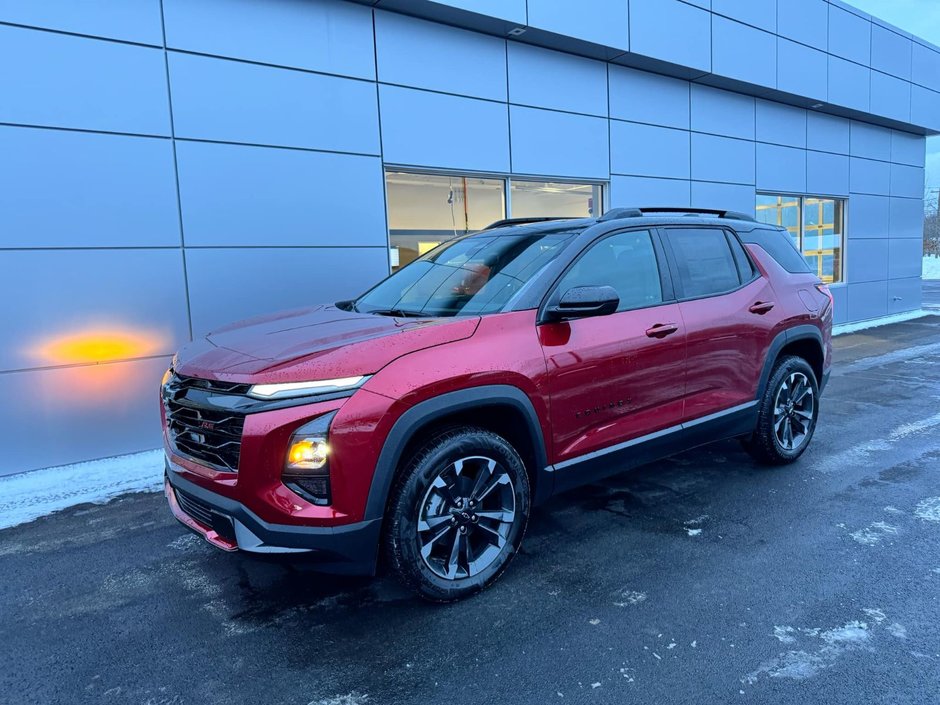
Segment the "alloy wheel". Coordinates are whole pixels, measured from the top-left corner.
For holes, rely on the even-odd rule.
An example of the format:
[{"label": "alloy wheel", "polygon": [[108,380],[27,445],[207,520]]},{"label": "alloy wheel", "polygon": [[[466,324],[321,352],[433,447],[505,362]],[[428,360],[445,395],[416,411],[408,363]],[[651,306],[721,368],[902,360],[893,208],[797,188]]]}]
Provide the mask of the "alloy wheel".
[{"label": "alloy wheel", "polygon": [[503,466],[493,459],[481,456],[471,456],[457,460],[446,467],[435,477],[421,503],[417,527],[418,540],[421,556],[425,564],[436,575],[449,581],[474,576],[492,565],[506,544],[515,519],[515,489],[511,477]]},{"label": "alloy wheel", "polygon": [[793,372],[783,382],[778,390],[774,405],[774,431],[777,442],[786,451],[798,450],[809,438],[815,418],[815,398],[812,385],[806,375],[801,372]]}]

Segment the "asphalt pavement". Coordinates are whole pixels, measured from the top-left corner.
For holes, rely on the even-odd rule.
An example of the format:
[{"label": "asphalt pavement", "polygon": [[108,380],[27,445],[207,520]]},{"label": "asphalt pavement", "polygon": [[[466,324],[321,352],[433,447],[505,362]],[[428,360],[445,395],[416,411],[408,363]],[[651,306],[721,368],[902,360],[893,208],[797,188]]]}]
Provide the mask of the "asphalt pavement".
[{"label": "asphalt pavement", "polygon": [[408,595],[387,574],[372,580],[326,577],[289,565],[218,552],[174,522],[159,495],[131,495],[102,506],[85,505],[0,533],[0,703],[284,704],[685,703],[940,704],[940,315],[837,338],[836,365],[812,446],[797,465],[773,470],[755,466],[733,441],[702,449],[566,494],[535,512],[521,553],[499,583],[474,599],[448,606],[430,606]]}]

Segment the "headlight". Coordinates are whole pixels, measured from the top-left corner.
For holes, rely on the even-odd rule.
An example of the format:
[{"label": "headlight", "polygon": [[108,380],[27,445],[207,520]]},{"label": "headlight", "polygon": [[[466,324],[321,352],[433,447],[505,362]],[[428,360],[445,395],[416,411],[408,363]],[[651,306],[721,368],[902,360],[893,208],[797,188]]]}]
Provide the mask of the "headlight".
[{"label": "headlight", "polygon": [[286,470],[319,470],[327,464],[329,452],[329,446],[326,438],[318,437],[305,437],[293,441],[289,450]]},{"label": "headlight", "polygon": [[329,437],[329,426],[337,412],[333,411],[315,418],[295,431],[290,440],[282,476],[284,483],[293,491],[313,503],[319,505],[330,504],[329,458],[330,454]]},{"label": "headlight", "polygon": [[275,384],[258,384],[251,387],[248,394],[253,397],[266,400],[298,397],[322,394],[328,394],[359,388],[370,376],[356,376],[353,377],[316,381]]}]

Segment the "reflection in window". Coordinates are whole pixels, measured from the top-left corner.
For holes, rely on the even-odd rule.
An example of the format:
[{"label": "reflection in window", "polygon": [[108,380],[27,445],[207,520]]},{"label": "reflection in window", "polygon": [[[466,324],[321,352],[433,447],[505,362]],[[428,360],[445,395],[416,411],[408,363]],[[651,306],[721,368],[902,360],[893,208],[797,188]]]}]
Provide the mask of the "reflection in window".
[{"label": "reflection in window", "polygon": [[662,288],[656,256],[649,231],[629,231],[608,237],[593,245],[572,267],[562,278],[556,288],[563,294],[571,288],[586,286],[610,286],[617,292],[619,299],[618,312],[655,305],[663,302]]},{"label": "reflection in window", "polygon": [[596,184],[588,184],[524,181],[513,179],[511,183],[511,205],[512,217],[590,217],[601,214],[601,186]]},{"label": "reflection in window", "polygon": [[845,201],[841,199],[760,194],[757,198],[757,217],[759,221],[785,227],[811,267],[825,283],[836,283],[842,281],[842,268],[844,235],[844,213]]},{"label": "reflection in window", "polygon": [[683,296],[690,298],[709,296],[733,290],[742,284],[741,269],[736,261],[724,230],[711,228],[670,228],[665,230],[674,254]]},{"label": "reflection in window", "polygon": [[482,233],[450,242],[396,272],[356,301],[356,310],[369,313],[382,312],[403,316],[437,316],[480,315],[498,311],[537,273],[562,250],[575,233],[561,232],[498,236]]},{"label": "reflection in window", "polygon": [[386,172],[386,182],[392,269],[396,270],[442,243],[460,235],[480,231],[488,225],[505,217],[505,180],[473,177],[418,174],[403,172]]}]

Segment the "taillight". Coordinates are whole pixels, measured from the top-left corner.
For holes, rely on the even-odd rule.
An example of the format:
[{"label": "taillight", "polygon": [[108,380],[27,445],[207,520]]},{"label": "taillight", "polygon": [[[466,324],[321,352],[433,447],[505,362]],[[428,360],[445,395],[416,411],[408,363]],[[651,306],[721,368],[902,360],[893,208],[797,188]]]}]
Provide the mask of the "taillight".
[{"label": "taillight", "polygon": [[818,291],[827,297],[829,302],[829,308],[834,307],[834,298],[828,286],[824,283],[819,283],[814,286]]}]

